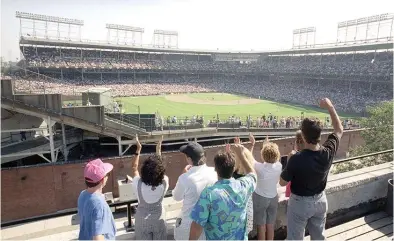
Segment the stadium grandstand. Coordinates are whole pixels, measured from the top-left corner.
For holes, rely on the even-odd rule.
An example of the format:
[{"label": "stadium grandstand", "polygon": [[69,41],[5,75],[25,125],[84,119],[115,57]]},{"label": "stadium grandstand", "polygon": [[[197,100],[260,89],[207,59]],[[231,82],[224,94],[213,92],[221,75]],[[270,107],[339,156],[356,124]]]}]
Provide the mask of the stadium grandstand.
[{"label": "stadium grandstand", "polygon": [[[83,169],[88,161],[99,158],[113,164],[113,175],[109,176],[104,196],[116,218],[117,239],[135,239],[134,218],[134,206],[138,206],[138,197],[131,191],[130,172],[137,172],[140,153],[143,164],[155,150],[156,142],[161,143],[158,153],[165,159],[168,190],[174,190],[180,174],[189,171],[185,169],[186,158],[178,149],[187,142],[198,141],[204,148],[208,166],[215,165],[212,157],[219,151],[223,151],[226,144],[236,142],[240,137],[260,162],[262,148],[253,149],[254,141],[261,146],[266,137],[277,144],[278,152],[287,154],[279,156],[284,167],[289,154],[296,147],[294,136],[306,116],[315,121],[318,117],[304,115],[304,107],[314,107],[323,96],[331,99],[339,113],[355,118],[366,115],[367,107],[393,100],[393,41],[392,30],[388,36],[340,41],[326,44],[293,44],[293,48],[285,50],[257,51],[231,51],[182,49],[178,47],[178,33],[174,31],[154,30],[154,44],[148,46],[141,43],[144,29],[107,23],[108,41],[83,40],[80,35],[82,20],[60,18],[42,15],[17,12],[16,17],[21,20],[21,33],[19,44],[22,59],[1,76],[2,145],[1,150],[2,179],[3,239],[39,239],[76,240],[78,235],[79,221],[76,205],[80,191],[85,187]],[[338,174],[327,171],[327,199],[331,208],[327,211],[327,239],[369,238],[383,240],[393,237],[392,209],[387,206],[387,182],[393,170],[392,163],[384,163]],[[129,104],[128,113],[123,113],[121,98],[130,97],[190,95],[194,93],[225,93],[243,96],[240,100],[234,100],[235,105],[245,99],[268,100],[275,106],[287,104],[301,113],[296,116],[278,113],[264,113],[264,117],[247,115],[245,120],[233,115],[220,119],[218,114],[206,123],[202,117],[194,116],[187,120],[178,121],[176,116],[167,117],[156,112],[143,112],[138,105]],[[342,141],[336,146],[333,165],[373,158],[382,158],[393,154],[390,150],[349,158],[349,152],[365,142],[362,129],[354,121],[347,118],[341,131]],[[279,202],[275,235],[276,239],[285,238],[288,198],[284,188],[275,183]],[[174,239],[175,220],[181,214],[182,202],[174,201],[171,191],[161,197],[167,213],[168,239]],[[62,37],[59,28],[55,37],[50,37],[46,28],[44,36],[36,35],[36,30],[26,35],[22,29],[22,21],[36,21],[45,24],[66,25],[67,37]],[[321,142],[333,137],[329,134],[339,128],[325,115],[321,136]],[[394,19],[392,14],[366,18],[372,23],[382,22],[381,26]],[[112,30],[128,32],[134,36],[122,41],[110,37]],[[305,33],[315,33],[315,28],[294,31],[295,36]],[[140,140],[143,146],[141,151],[138,146]],[[43,197],[49,198],[47,203],[42,201]],[[338,32],[344,26],[340,22]]]},{"label": "stadium grandstand", "polygon": [[392,99],[393,48],[391,43],[382,43],[354,46],[334,46],[311,49],[258,53],[227,53],[157,49],[151,48],[138,48],[126,46],[115,46],[107,44],[95,44],[79,42],[41,40],[23,37],[20,42],[20,48],[25,60],[22,66],[29,70],[50,77],[45,84],[38,75],[21,73],[21,79],[15,82],[15,90],[37,92],[45,89],[46,93],[60,93],[64,95],[70,95],[93,87],[104,86],[112,89],[113,96],[134,96],[194,92],[211,92],[238,93],[259,96],[277,101],[283,101],[305,105],[314,105],[319,96],[325,96],[337,100],[339,110],[348,112],[359,113],[365,111],[365,106]]}]

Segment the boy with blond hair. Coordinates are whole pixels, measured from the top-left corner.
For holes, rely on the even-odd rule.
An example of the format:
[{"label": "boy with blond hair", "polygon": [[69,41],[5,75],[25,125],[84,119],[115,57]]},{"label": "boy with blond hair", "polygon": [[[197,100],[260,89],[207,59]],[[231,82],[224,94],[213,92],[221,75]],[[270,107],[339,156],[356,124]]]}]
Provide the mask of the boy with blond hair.
[{"label": "boy with blond hair", "polygon": [[282,165],[279,161],[281,156],[277,144],[268,141],[268,136],[263,145],[261,152],[261,156],[262,162],[255,161],[254,166],[257,176],[257,186],[253,196],[254,223],[257,225],[257,236],[259,240],[274,240],[274,226],[276,219],[278,204],[278,198],[277,187],[282,169]]}]

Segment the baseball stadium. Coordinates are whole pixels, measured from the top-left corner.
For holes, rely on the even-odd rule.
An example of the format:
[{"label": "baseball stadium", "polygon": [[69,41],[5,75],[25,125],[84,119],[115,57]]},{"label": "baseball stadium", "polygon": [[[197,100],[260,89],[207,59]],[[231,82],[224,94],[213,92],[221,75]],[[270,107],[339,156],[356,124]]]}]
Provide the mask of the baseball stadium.
[{"label": "baseball stadium", "polygon": [[[136,136],[143,144],[141,159],[154,152],[157,141],[163,138],[163,155],[167,160],[166,174],[170,180],[168,189],[172,190],[184,167],[185,161],[178,148],[189,141],[196,141],[204,147],[206,155],[217,153],[227,143],[232,143],[235,136],[247,143],[251,132],[259,144],[267,137],[278,145],[281,153],[289,153],[294,145],[294,136],[304,118],[319,119],[324,127],[323,141],[333,129],[328,112],[318,106],[319,100],[325,97],[331,99],[346,129],[335,160],[347,158],[351,149],[363,143],[361,117],[367,117],[367,107],[393,100],[393,13],[367,17],[362,21],[352,20],[338,23],[337,42],[320,44],[314,42],[315,28],[294,29],[292,47],[285,50],[255,51],[234,51],[182,49],[178,47],[178,31],[154,30],[153,44],[145,45],[139,41],[144,32],[143,28],[107,23],[108,39],[100,41],[82,39],[80,33],[85,21],[23,12],[15,12],[20,24],[19,47],[22,59],[1,75],[1,127],[2,203],[3,219],[9,226],[26,223],[28,219],[56,213],[73,214],[79,193],[83,186],[81,170],[85,162],[99,158],[114,165],[114,175],[106,187],[112,203],[123,202],[131,216],[130,202],[126,202],[120,180],[128,177],[131,157],[136,153]],[[21,207],[15,200],[22,197],[15,191],[23,184],[31,195]],[[345,193],[335,197],[346,200],[354,194]],[[52,204],[39,201],[46,193]],[[390,28],[389,34],[371,28]],[[13,194],[11,199],[3,200],[5,192]],[[51,37],[49,29],[53,24],[56,34]],[[8,188],[13,182],[18,183],[16,190]],[[366,34],[360,30],[363,25],[368,25]],[[131,225],[131,219],[127,220],[126,231]],[[350,210],[339,205],[336,210]],[[378,32],[370,38],[368,32]],[[44,190],[35,188],[46,185]]]}]

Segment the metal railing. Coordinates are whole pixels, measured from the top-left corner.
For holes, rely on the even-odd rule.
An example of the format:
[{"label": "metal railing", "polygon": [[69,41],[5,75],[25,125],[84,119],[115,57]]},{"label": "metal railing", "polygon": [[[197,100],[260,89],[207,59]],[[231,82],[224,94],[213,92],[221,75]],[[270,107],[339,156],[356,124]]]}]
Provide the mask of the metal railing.
[{"label": "metal railing", "polygon": [[347,162],[356,160],[361,159],[368,157],[376,156],[379,155],[386,154],[391,152],[392,154],[394,151],[394,149],[391,149],[383,151],[367,154],[353,157],[351,157],[345,159],[333,161],[333,164],[337,164]]},{"label": "metal railing", "polygon": [[[75,207],[74,209],[65,211],[60,211],[56,213],[49,214],[33,217],[5,222],[1,222],[1,228],[37,221],[53,218],[70,215],[77,214],[77,210]],[[138,204],[138,200],[133,200],[123,201],[119,201],[109,204],[110,207],[114,207],[127,206],[127,212],[128,224],[126,229],[132,229],[132,211],[131,209],[132,205]],[[384,154],[393,153],[394,149],[390,149],[388,150],[382,151],[368,154],[334,161],[333,164],[337,164],[352,161],[363,158],[368,157],[376,156]],[[164,197],[172,197],[172,190],[169,190]]]},{"label": "metal railing", "polygon": [[[278,118],[276,123],[264,121],[263,122],[261,114],[251,114],[235,116],[232,114],[218,114],[210,115],[188,116],[178,117],[180,116],[169,116],[165,117],[158,114],[153,117],[144,117],[142,114],[111,113],[111,117],[136,125],[152,133],[155,131],[168,131],[168,133],[181,130],[185,131],[204,128],[229,129],[249,129],[253,132],[253,129],[296,129],[300,126],[300,121],[292,121],[291,123],[281,122],[281,115],[278,113],[276,117]],[[324,127],[326,129],[332,128],[331,122],[325,122]],[[298,118],[307,117],[307,116],[290,116],[293,118]],[[311,118],[316,118],[318,117],[308,116]],[[361,126],[357,125],[357,129]],[[112,116],[115,114],[118,116]],[[234,119],[230,117],[234,116]]]},{"label": "metal railing", "polygon": [[[105,116],[105,120],[108,121],[119,124],[119,128],[122,130],[123,129],[127,130],[134,129],[136,131],[142,132],[146,132],[146,130],[137,125],[132,124],[134,123],[127,122],[114,118],[108,117],[110,116]],[[104,124],[106,125],[105,122]]]}]

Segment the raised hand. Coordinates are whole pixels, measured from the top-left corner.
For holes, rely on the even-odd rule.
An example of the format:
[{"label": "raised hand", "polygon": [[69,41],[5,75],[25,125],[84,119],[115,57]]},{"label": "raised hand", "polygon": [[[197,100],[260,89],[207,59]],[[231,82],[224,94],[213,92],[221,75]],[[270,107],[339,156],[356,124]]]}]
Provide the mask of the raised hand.
[{"label": "raised hand", "polygon": [[268,135],[267,135],[263,143],[263,145],[269,142],[269,138]]},{"label": "raised hand", "polygon": [[234,144],[241,144],[240,138],[239,137],[235,137],[234,140]]},{"label": "raised hand", "polygon": [[163,140],[163,135],[162,135],[159,140],[157,144],[157,146],[161,147]]},{"label": "raised hand", "polygon": [[249,141],[251,142],[252,146],[254,146],[256,141],[255,140],[255,139],[252,133],[249,133]]},{"label": "raised hand", "polygon": [[245,148],[243,145],[239,144],[236,144],[232,146],[231,150],[238,155],[240,155],[243,151]]},{"label": "raised hand", "polygon": [[270,142],[269,141],[268,134],[262,144],[261,149],[265,146],[263,145],[265,145]]},{"label": "raised hand", "polygon": [[319,106],[324,109],[328,109],[333,107],[333,105],[331,101],[329,100],[331,99],[325,98],[321,99],[319,102]]},{"label": "raised hand", "polygon": [[137,148],[136,152],[139,154],[141,152],[142,146],[140,142],[137,133],[136,135],[136,139],[135,137],[136,142],[136,146]]},{"label": "raised hand", "polygon": [[227,153],[230,153],[231,152],[231,148],[230,144],[226,144],[226,145],[225,149]]},{"label": "raised hand", "polygon": [[163,140],[163,135],[162,135],[159,140],[156,146],[156,153],[157,155],[161,155],[161,148]]}]

